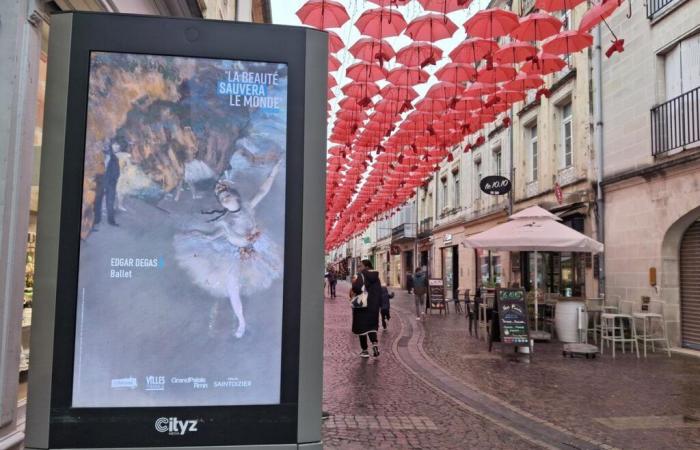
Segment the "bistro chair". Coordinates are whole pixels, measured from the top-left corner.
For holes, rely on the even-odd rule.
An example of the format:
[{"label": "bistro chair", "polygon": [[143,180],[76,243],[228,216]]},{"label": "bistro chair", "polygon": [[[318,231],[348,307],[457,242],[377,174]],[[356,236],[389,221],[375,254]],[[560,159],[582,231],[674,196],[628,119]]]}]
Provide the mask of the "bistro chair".
[{"label": "bistro chair", "polygon": [[643,343],[643,352],[645,359],[647,356],[647,342],[651,342],[652,352],[655,352],[655,342],[659,341],[664,343],[666,351],[669,357],[671,356],[670,348],[667,335],[667,330],[663,310],[663,303],[658,301],[651,301],[649,304],[649,311],[645,312],[634,312],[633,315],[636,329],[642,333],[637,332],[637,339]]},{"label": "bistro chair", "polygon": [[[454,303],[455,313],[460,313],[460,315],[463,311],[460,302],[461,302],[459,292],[459,290],[458,289],[457,296],[453,299]],[[466,290],[467,295],[468,294],[468,290]]]},{"label": "bistro chair", "polygon": [[601,314],[605,311],[603,310],[604,302],[604,298],[590,298],[585,301],[586,310],[588,314],[588,318],[592,325],[588,329],[587,333],[592,333],[594,342],[597,346],[598,341],[598,337],[601,331]]},{"label": "bistro chair", "polygon": [[483,301],[479,304],[478,315],[478,327],[481,332],[483,329],[483,338],[487,342],[490,335],[491,323],[489,311],[493,311],[495,300],[494,294],[486,293]]},{"label": "bistro chair", "polygon": [[[603,312],[601,315],[601,344],[600,353],[603,354],[606,341],[610,343],[612,347],[612,355],[615,359],[616,344],[620,343],[622,347],[622,352],[625,353],[625,343],[630,342],[630,351],[635,346],[637,358],[639,358],[638,340],[634,323],[634,318],[632,315],[632,302],[620,302],[619,307],[619,312],[615,313],[611,312]],[[629,331],[629,337],[625,333]]]},{"label": "bistro chair", "polygon": [[542,311],[541,318],[542,316],[542,330],[546,330],[554,337],[555,331],[555,321],[556,309],[557,301],[560,295],[553,293],[546,293],[544,301],[541,305]]}]

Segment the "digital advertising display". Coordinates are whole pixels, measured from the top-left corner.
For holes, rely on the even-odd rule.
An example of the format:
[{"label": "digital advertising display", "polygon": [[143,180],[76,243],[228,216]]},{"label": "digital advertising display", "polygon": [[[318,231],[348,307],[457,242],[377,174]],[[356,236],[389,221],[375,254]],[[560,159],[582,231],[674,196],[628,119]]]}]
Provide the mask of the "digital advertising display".
[{"label": "digital advertising display", "polygon": [[90,55],[81,214],[72,403],[77,408],[252,405],[280,404],[281,379],[285,224],[285,186],[287,151],[287,64],[277,63],[93,51]]}]

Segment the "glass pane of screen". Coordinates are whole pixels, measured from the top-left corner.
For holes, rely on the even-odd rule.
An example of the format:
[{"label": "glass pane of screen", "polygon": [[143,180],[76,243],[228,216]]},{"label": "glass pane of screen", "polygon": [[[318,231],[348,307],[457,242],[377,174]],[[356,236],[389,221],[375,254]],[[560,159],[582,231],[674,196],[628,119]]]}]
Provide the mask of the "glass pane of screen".
[{"label": "glass pane of screen", "polygon": [[91,55],[85,150],[73,392],[73,407],[128,407],[278,404],[280,400],[285,200],[287,104],[287,68],[285,64],[96,52]]}]

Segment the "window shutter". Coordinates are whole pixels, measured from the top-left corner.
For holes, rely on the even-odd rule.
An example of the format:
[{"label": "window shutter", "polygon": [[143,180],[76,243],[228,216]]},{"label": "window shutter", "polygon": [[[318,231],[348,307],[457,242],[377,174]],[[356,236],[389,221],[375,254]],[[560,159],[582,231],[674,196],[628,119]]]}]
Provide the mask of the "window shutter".
[{"label": "window shutter", "polygon": [[682,41],[680,45],[681,51],[681,82],[682,92],[688,92],[700,86],[700,34],[695,35]]},{"label": "window shutter", "polygon": [[665,84],[666,100],[676,97],[682,93],[681,78],[681,46],[677,44],[670,52],[665,55],[664,63],[665,69]]}]

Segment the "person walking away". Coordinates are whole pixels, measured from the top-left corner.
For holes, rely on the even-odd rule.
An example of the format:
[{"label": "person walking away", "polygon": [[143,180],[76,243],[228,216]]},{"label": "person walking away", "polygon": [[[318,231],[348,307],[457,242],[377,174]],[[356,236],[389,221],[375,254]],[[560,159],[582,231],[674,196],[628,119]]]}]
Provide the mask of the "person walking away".
[{"label": "person walking away", "polygon": [[329,272],[328,280],[330,285],[330,294],[331,298],[336,298],[337,275],[337,274],[334,268],[331,268]]},{"label": "person walking away", "polygon": [[386,330],[387,328],[387,321],[390,320],[390,299],[394,297],[394,293],[389,292],[386,286],[382,286],[382,297],[380,311],[383,329]]},{"label": "person walking away", "polygon": [[411,294],[414,288],[414,284],[412,275],[410,271],[407,271],[406,276],[406,285],[408,294]]},{"label": "person walking away", "polygon": [[421,314],[423,307],[425,299],[425,295],[427,290],[427,282],[426,277],[421,267],[417,267],[413,279],[414,299],[415,303],[416,315],[416,320],[420,320]]},{"label": "person walking away", "polygon": [[367,338],[372,342],[372,350],[374,358],[379,356],[377,333],[379,318],[379,312],[382,294],[382,288],[378,272],[373,270],[372,263],[368,260],[362,260],[359,266],[359,271],[353,282],[349,293],[350,299],[361,294],[364,288],[367,293],[367,308],[352,308],[352,332],[359,336],[360,345],[362,350],[360,354],[361,358],[369,358]]}]

